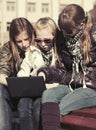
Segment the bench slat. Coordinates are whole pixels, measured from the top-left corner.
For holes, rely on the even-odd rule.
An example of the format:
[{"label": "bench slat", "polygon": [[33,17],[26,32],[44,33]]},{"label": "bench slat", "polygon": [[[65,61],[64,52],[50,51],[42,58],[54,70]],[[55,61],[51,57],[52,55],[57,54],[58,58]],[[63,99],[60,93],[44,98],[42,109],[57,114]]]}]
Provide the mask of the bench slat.
[{"label": "bench slat", "polygon": [[93,108],[86,108],[78,110],[73,111],[69,114],[64,116],[63,117],[61,121],[62,126],[65,128],[70,128],[70,130],[82,130],[80,129],[85,130],[96,130],[96,107],[91,107]]}]

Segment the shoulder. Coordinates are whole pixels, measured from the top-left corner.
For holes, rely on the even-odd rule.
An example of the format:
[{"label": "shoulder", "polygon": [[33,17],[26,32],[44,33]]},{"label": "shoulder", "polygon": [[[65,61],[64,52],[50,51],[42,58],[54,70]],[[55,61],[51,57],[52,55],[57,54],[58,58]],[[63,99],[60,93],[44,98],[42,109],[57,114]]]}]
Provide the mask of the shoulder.
[{"label": "shoulder", "polygon": [[40,52],[40,48],[39,50],[36,46],[31,45],[30,48],[31,52]]},{"label": "shoulder", "polygon": [[41,54],[41,53],[40,49],[36,47],[31,45],[30,48],[29,54],[30,52],[33,58],[35,56],[40,56]]},{"label": "shoulder", "polygon": [[9,42],[5,43],[0,49],[0,54],[3,54],[1,53],[6,54],[10,54],[11,52],[9,44]]},{"label": "shoulder", "polygon": [[26,59],[31,60],[33,60],[41,57],[41,51],[36,47],[31,45],[30,48],[31,49],[27,52],[25,54]]}]

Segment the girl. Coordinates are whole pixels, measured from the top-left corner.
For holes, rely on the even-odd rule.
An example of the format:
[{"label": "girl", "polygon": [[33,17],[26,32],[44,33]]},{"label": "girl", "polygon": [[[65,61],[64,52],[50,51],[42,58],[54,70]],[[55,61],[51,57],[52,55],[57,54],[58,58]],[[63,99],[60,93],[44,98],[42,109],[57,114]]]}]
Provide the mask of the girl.
[{"label": "girl", "polygon": [[[53,81],[56,82],[56,79],[53,78],[58,75],[58,71],[62,75],[58,77],[62,79],[59,81],[60,85],[58,87],[47,90],[43,93],[42,100],[42,122],[43,130],[60,130],[60,117],[61,117],[69,113],[74,110],[76,110],[82,108],[96,106],[96,54],[96,45],[94,46],[91,41],[90,36],[90,31],[92,26],[93,25],[89,26],[89,19],[87,18],[83,8],[78,5],[74,4],[69,4],[71,5],[66,6],[60,14],[59,17],[58,22],[63,38],[62,42],[58,44],[57,43],[58,52],[61,58],[64,65],[63,71],[57,67],[57,71],[53,71],[53,68],[42,68],[39,70],[39,74],[41,72],[46,75],[45,76],[45,82],[49,79]],[[50,75],[54,76],[50,79]],[[59,110],[60,108],[60,112],[59,114]]]},{"label": "girl", "polygon": [[[16,76],[16,75],[20,68],[21,63],[25,56],[25,52],[28,51],[30,46],[32,42],[34,31],[33,27],[30,22],[26,19],[21,17],[22,18],[17,18],[12,20],[10,27],[9,34],[9,41],[3,45],[0,49],[0,117],[1,115],[0,124],[0,130],[12,130],[11,121],[11,106],[10,104],[12,103],[10,99],[9,94],[7,90],[7,84],[6,77],[9,77]],[[26,127],[26,124],[22,124],[25,125],[22,127]]]}]

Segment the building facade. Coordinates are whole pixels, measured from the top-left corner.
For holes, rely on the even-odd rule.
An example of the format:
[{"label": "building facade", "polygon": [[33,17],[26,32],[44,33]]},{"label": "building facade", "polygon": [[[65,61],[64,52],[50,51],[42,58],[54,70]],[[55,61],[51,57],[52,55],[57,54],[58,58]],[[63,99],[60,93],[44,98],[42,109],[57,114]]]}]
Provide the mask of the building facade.
[{"label": "building facade", "polygon": [[8,32],[11,20],[17,17],[24,17],[28,19],[31,23],[35,23],[38,19],[39,18],[45,16],[49,16],[53,18],[56,22],[57,24],[58,16],[59,14],[62,9],[67,5],[72,3],[77,4],[78,4],[84,8],[86,12],[87,11],[88,11],[93,8],[95,1],[96,0],[70,0],[72,1],[64,0],[0,0],[0,42],[1,44],[5,43],[8,39]]}]

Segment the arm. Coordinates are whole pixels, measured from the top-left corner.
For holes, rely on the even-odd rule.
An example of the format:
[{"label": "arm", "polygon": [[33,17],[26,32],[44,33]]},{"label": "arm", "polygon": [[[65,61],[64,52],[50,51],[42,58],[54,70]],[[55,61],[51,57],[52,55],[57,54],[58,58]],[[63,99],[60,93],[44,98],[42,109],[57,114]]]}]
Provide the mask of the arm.
[{"label": "arm", "polygon": [[75,75],[75,80],[71,83],[74,84],[75,83],[77,85],[83,85],[83,78],[85,81],[86,86],[92,88],[96,89],[96,67],[87,67],[86,74],[85,73],[85,77],[84,79],[84,74],[81,72],[79,72],[79,73]]},{"label": "arm", "polygon": [[23,61],[20,68],[19,72],[17,73],[17,77],[28,76],[30,76],[30,74],[32,67],[30,58],[30,54],[31,53],[27,52]]},{"label": "arm", "polygon": [[61,80],[65,72],[65,71],[64,67],[55,67],[51,66],[49,67],[44,67],[39,69],[37,73],[39,75],[44,77],[46,83],[50,83],[57,82],[59,83]]},{"label": "arm", "polygon": [[8,85],[7,82],[6,77],[9,77],[7,75],[1,74],[0,75],[0,84],[7,86]]},{"label": "arm", "polygon": [[3,44],[5,45],[1,48],[0,49],[0,84],[7,85],[7,82],[6,77],[9,77],[12,71],[11,64],[12,61],[9,60],[10,54],[10,52],[9,47],[7,42],[6,44]]}]

